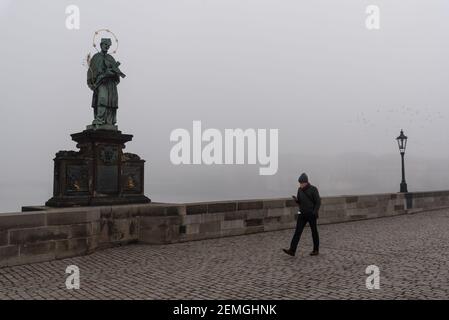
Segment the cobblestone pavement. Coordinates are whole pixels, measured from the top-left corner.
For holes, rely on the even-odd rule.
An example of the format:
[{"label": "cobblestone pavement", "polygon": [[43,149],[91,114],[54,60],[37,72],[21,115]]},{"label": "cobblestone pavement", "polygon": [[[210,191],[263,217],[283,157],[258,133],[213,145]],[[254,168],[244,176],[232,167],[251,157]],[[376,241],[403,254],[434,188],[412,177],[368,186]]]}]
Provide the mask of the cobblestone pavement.
[{"label": "cobblestone pavement", "polygon": [[[167,245],[132,245],[108,249],[86,256],[0,269],[0,299],[442,299],[449,299],[449,211],[430,212],[386,218],[320,226],[321,252],[319,256],[312,257],[308,255],[311,248],[311,235],[308,226],[303,234],[296,257],[286,256],[280,249],[289,245],[293,230],[288,230]],[[69,290],[65,288],[66,267],[73,264],[80,268],[82,287],[78,290]],[[373,264],[380,268],[380,289],[367,290],[365,268]]]}]

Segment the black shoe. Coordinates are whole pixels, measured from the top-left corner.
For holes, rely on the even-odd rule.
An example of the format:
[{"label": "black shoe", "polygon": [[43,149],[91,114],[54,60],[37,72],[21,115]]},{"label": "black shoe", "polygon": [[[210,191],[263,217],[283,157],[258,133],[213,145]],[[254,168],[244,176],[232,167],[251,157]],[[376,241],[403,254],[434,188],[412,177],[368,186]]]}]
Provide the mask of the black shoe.
[{"label": "black shoe", "polygon": [[291,256],[295,256],[295,254],[292,250],[288,249],[282,249],[283,251],[284,252],[289,255]]},{"label": "black shoe", "polygon": [[315,256],[319,254],[319,251],[315,250],[311,252],[310,255],[311,256]]}]

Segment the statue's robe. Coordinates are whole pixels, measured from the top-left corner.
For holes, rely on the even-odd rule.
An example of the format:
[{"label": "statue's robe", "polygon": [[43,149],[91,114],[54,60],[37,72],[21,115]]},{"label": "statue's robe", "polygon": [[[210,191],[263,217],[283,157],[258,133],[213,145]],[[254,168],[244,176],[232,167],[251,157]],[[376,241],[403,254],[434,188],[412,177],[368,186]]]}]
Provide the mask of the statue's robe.
[{"label": "statue's robe", "polygon": [[114,72],[111,70],[117,65],[115,60],[111,55],[100,52],[97,53],[91,58],[87,75],[87,85],[93,90],[92,107],[93,107],[97,123],[104,123],[115,124],[116,121],[115,116],[116,110],[118,107],[118,98],[117,85],[120,81],[120,77]]}]

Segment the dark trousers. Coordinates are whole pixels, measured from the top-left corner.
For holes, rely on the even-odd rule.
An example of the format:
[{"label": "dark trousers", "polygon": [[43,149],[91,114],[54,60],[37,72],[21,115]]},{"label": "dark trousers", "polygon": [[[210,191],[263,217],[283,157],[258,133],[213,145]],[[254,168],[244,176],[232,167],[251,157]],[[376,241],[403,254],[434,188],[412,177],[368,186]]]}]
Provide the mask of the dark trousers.
[{"label": "dark trousers", "polygon": [[311,229],[313,241],[313,250],[318,252],[319,248],[319,238],[317,226],[317,217],[313,214],[307,214],[301,213],[303,214],[298,215],[297,223],[295,232],[291,242],[290,249],[291,251],[296,252],[299,241],[304,228],[307,223],[309,223]]}]

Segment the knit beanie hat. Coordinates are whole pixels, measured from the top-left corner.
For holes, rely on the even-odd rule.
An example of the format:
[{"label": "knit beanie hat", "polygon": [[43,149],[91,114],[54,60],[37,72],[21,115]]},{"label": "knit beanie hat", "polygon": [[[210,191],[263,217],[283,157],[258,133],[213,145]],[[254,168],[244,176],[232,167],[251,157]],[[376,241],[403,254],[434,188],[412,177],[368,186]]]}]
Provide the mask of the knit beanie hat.
[{"label": "knit beanie hat", "polygon": [[300,183],[307,183],[308,181],[308,175],[307,177],[306,173],[303,173],[299,176],[298,181]]}]

